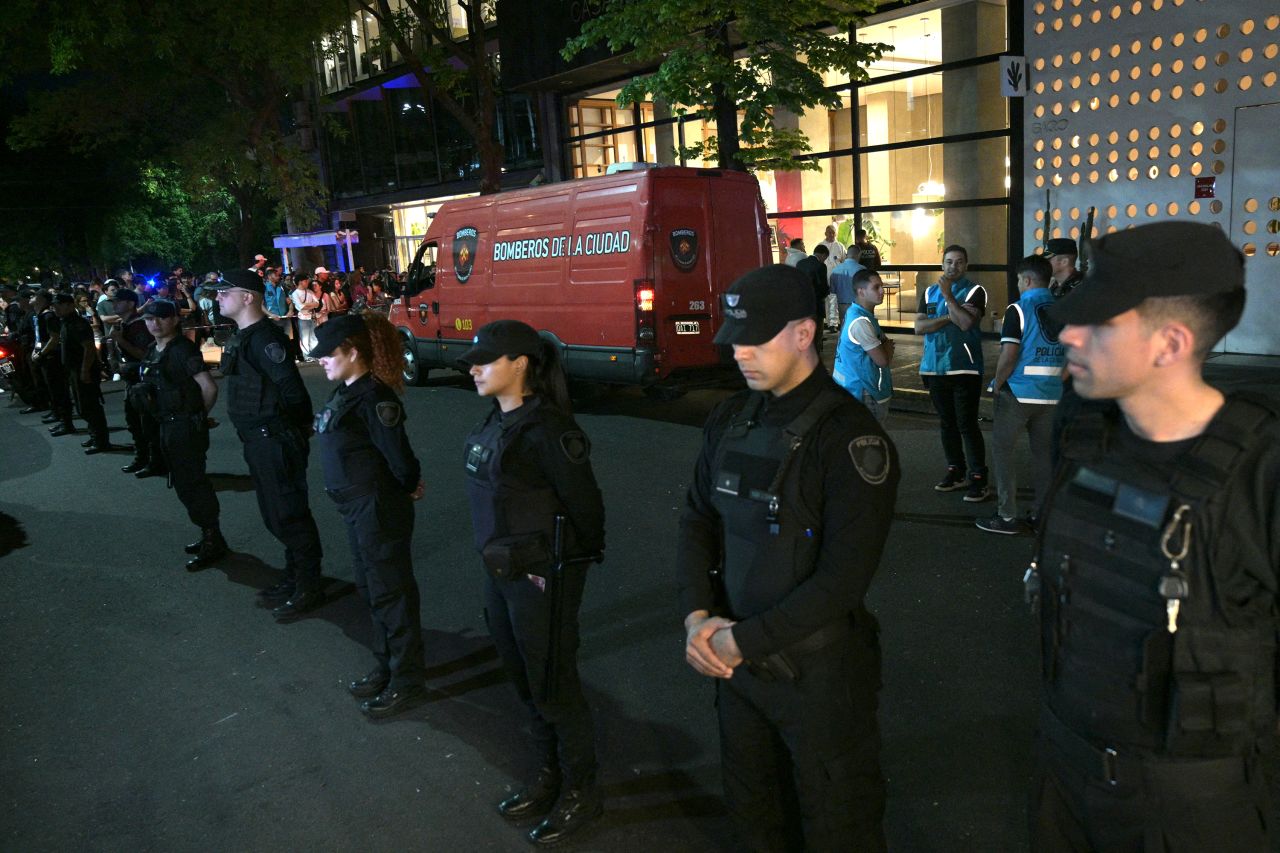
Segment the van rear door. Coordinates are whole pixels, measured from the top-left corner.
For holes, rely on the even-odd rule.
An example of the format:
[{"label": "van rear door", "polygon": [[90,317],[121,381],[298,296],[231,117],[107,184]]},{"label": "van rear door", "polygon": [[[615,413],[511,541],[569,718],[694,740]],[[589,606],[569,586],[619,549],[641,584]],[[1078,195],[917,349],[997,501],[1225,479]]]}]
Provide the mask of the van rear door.
[{"label": "van rear door", "polygon": [[680,367],[713,365],[718,359],[712,341],[715,332],[711,318],[714,307],[713,270],[710,256],[713,245],[709,219],[712,214],[708,198],[710,178],[692,171],[680,170],[680,173],[654,172],[652,192],[652,245],[655,282],[655,321],[656,347],[661,357],[663,374]]}]

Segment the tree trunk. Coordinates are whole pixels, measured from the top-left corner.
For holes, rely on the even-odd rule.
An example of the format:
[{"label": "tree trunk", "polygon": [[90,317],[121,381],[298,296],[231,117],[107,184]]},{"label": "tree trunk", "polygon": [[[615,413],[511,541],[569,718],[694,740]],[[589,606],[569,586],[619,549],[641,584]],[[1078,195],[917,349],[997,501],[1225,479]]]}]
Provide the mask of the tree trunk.
[{"label": "tree trunk", "polygon": [[[717,128],[718,162],[720,168],[738,171],[747,171],[738,155],[740,147],[737,123],[737,104],[731,92],[720,82],[712,86],[714,109]],[[729,22],[721,22],[709,36],[722,63],[730,67],[734,61],[732,47],[729,38]]]}]

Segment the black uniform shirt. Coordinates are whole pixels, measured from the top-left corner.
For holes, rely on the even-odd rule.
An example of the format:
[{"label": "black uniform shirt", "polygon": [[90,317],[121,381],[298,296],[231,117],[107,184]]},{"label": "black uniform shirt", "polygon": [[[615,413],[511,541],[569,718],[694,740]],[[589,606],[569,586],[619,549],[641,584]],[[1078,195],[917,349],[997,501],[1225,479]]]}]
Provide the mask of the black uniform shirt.
[{"label": "black uniform shirt", "polygon": [[163,351],[158,351],[153,342],[146,356],[146,362],[159,362],[159,380],[170,393],[159,393],[158,400],[161,415],[180,414],[199,414],[204,412],[203,393],[194,377],[208,370],[199,348],[190,340],[180,334],[167,344]]},{"label": "black uniform shirt", "polygon": [[[42,348],[47,347],[52,337],[60,331],[61,323],[55,312],[51,308],[47,308],[32,316],[31,320],[34,337],[32,341],[38,341]],[[60,358],[60,352],[49,351],[42,358],[53,360]]]},{"label": "black uniform shirt", "polygon": [[78,371],[83,363],[85,347],[93,348],[95,344],[92,327],[83,317],[76,312],[72,312],[64,318],[59,318],[60,324],[60,331],[61,351],[63,362],[68,370]]},{"label": "black uniform shirt", "polygon": [[[417,488],[421,474],[420,464],[411,447],[404,426],[405,417],[402,404],[393,390],[367,373],[349,385],[339,385],[327,408],[344,412],[336,423],[326,424],[326,432],[319,437],[326,489],[342,489],[379,479],[377,466],[385,463],[385,472],[406,492],[413,493]],[[322,410],[319,418],[324,419],[326,411]]]},{"label": "black uniform shirt", "polygon": [[151,347],[155,340],[153,335],[148,331],[144,317],[139,316],[132,319],[123,325],[121,332],[123,339],[131,345],[143,351],[143,356],[137,357],[125,351],[123,347],[120,348],[120,354],[122,359],[129,362],[136,363],[145,356],[147,350]]},{"label": "black uniform shirt", "polygon": [[[250,370],[255,370],[268,382],[274,384],[280,397],[284,421],[305,431],[309,430],[313,416],[311,399],[293,359],[288,357],[289,347],[288,339],[269,317],[263,319],[237,332],[238,342],[237,357],[246,361]],[[237,429],[245,430],[267,425],[280,420],[275,412],[265,411],[255,413],[231,412],[232,419]],[[235,382],[237,377],[231,376],[228,381]],[[236,395],[230,394],[229,405]]]},{"label": "black uniform shirt", "polygon": [[[528,424],[511,442],[502,456],[503,476],[534,486],[549,485],[555,492],[564,508],[576,538],[576,547],[582,556],[604,551],[604,504],[589,459],[589,441],[572,417],[541,400],[529,417]],[[532,398],[527,398],[522,406],[499,415],[504,424],[521,417]]]},{"label": "black uniform shirt", "polygon": [[[732,633],[745,658],[756,659],[780,651],[860,607],[878,565],[893,515],[900,470],[895,447],[866,408],[853,402],[838,408],[811,431],[794,464],[802,501],[821,518],[822,540],[815,571],[769,609],[736,623]],[[732,419],[745,405],[749,395],[744,391],[721,403],[709,417],[681,521],[676,563],[682,614],[714,608],[714,592],[708,572],[719,564],[722,549],[721,518],[712,503],[714,467],[718,443]],[[759,415],[762,424],[788,425],[815,401],[824,386],[839,388],[820,366],[803,383],[780,397],[769,396]],[[855,454],[855,441],[866,436],[880,436],[889,452],[886,468],[863,470],[868,463]]]}]

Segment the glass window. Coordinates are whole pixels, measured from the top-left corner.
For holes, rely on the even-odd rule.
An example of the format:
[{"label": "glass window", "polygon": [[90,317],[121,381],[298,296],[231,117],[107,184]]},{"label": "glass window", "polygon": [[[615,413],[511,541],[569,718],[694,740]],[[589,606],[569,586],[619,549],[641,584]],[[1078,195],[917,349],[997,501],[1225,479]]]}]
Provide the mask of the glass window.
[{"label": "glass window", "polygon": [[921,12],[879,16],[877,22],[859,28],[856,33],[858,41],[866,43],[879,43],[886,46],[881,59],[871,64],[867,70],[871,77],[905,73],[944,63],[1001,53],[1006,50],[1006,9],[1003,1],[976,0],[972,2],[955,3]]},{"label": "glass window", "polygon": [[438,150],[443,178],[446,182],[478,177],[480,168],[474,140],[447,110],[438,107],[432,112],[436,127]]},{"label": "glass window", "polygon": [[952,71],[926,74],[882,84],[867,85],[859,89],[860,146],[871,146],[1006,128],[1008,124],[1006,99],[1000,96],[998,63],[992,63]]},{"label": "glass window", "polygon": [[381,100],[353,100],[351,104],[353,121],[358,135],[362,161],[369,192],[377,192],[396,188],[397,182],[395,152],[387,119],[386,104]]},{"label": "glass window", "polygon": [[434,138],[428,101],[417,88],[385,89],[394,136],[396,164],[402,187],[437,183],[439,178]]},{"label": "glass window", "polygon": [[920,146],[860,155],[862,206],[921,204],[936,201],[1004,197],[1008,194],[1009,179],[1008,142],[1003,138]]},{"label": "glass window", "polygon": [[500,111],[497,131],[505,149],[505,162],[508,168],[525,168],[542,164],[542,156],[537,131],[537,120],[533,102],[527,95],[511,94],[504,97],[500,103]]},{"label": "glass window", "polygon": [[329,163],[334,194],[338,196],[348,196],[365,194],[365,189],[358,142],[346,105],[342,105],[330,114],[346,132],[340,135],[325,133],[328,144]]}]

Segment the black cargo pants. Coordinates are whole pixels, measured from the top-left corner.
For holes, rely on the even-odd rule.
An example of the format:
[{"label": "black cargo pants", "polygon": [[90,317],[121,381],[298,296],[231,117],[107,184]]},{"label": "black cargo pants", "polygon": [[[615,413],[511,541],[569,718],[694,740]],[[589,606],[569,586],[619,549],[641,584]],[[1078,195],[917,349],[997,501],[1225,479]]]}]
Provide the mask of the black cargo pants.
[{"label": "black cargo pants", "polygon": [[[527,709],[535,750],[541,766],[561,768],[566,788],[589,788],[595,784],[597,767],[593,718],[583,693],[577,665],[577,652],[580,641],[578,616],[588,568],[583,564],[571,564],[565,569],[562,619],[559,626],[551,625],[551,602],[547,592],[527,576],[512,580],[485,579],[485,617],[492,637],[511,682]],[[553,697],[547,696],[546,681],[550,635],[553,628],[559,629],[557,670],[560,677]]]},{"label": "black cargo pants", "polygon": [[412,568],[411,549],[414,520],[413,502],[406,493],[376,492],[336,503],[347,529],[357,591],[370,607],[374,631],[373,651],[381,669],[390,674],[390,686],[392,690],[425,683],[425,667],[420,612],[420,594]]},{"label": "black cargo pants", "polygon": [[240,436],[244,442],[244,456],[254,484],[261,515],[269,532],[285,546],[285,570],[287,579],[295,582],[299,592],[313,589],[320,584],[322,549],[316,524],[309,507],[306,475],[309,449],[309,442],[294,430],[286,430],[279,433],[259,429],[240,431]]},{"label": "black cargo pants", "polygon": [[206,457],[209,444],[208,430],[203,426],[203,416],[185,415],[181,416],[161,416],[159,423],[160,443],[169,474],[170,482],[193,523],[202,529],[215,527],[219,525],[220,507],[218,498],[206,471]]}]

